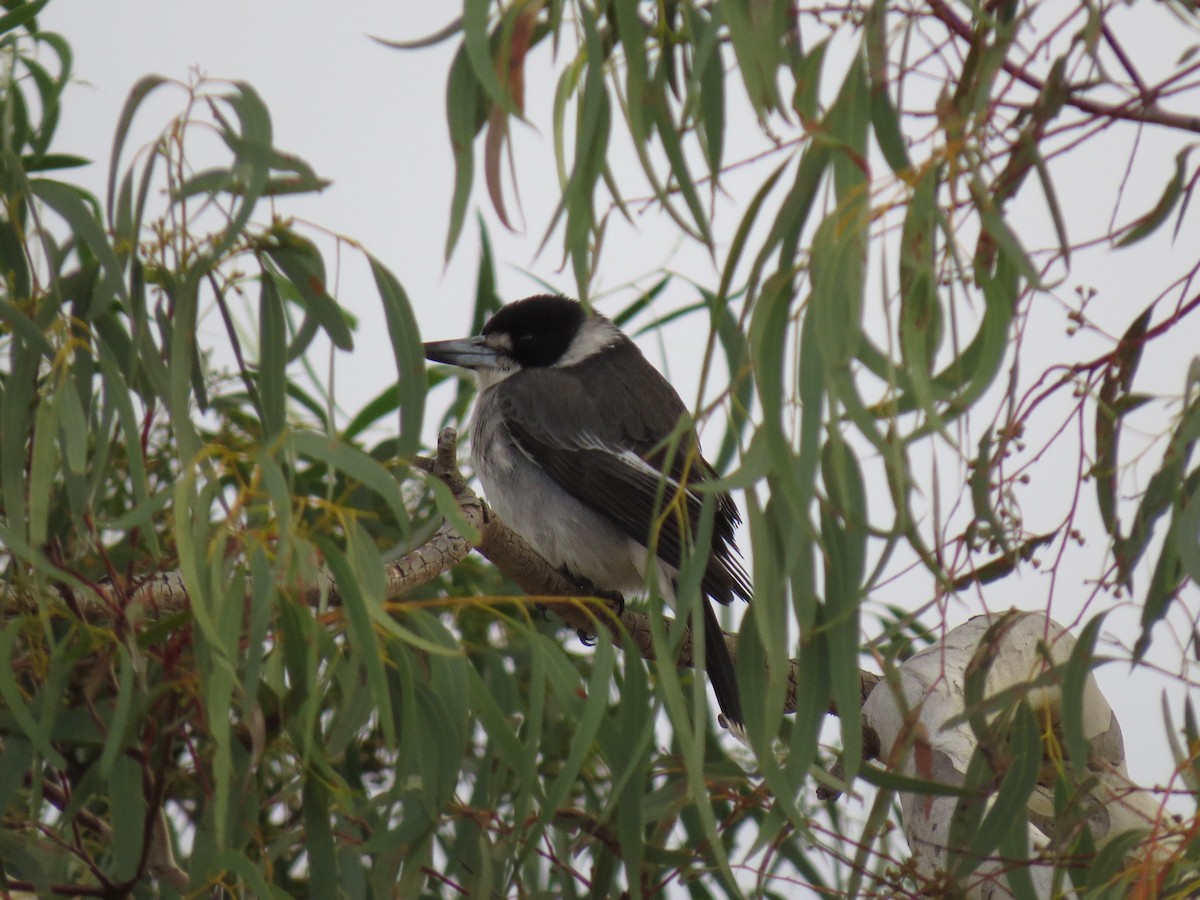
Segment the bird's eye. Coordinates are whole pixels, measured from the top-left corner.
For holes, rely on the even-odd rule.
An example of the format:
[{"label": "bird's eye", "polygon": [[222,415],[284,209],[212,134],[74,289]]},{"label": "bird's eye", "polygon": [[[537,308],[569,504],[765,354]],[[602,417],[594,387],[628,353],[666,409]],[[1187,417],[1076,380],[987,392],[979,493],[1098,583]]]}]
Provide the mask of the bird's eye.
[{"label": "bird's eye", "polygon": [[515,344],[519,347],[531,347],[536,341],[536,336],[531,332],[523,332],[516,336]]}]

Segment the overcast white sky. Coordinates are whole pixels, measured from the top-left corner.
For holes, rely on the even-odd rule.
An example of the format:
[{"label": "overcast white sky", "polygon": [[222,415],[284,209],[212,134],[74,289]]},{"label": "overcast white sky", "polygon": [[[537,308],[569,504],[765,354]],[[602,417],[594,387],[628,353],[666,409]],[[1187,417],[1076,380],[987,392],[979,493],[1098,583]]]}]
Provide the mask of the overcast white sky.
[{"label": "overcast white sky", "polygon": [[[453,175],[444,115],[445,75],[456,41],[415,52],[390,51],[366,36],[408,40],[441,29],[456,13],[458,4],[373,0],[337,5],[306,0],[207,0],[201,4],[155,0],[54,0],[43,14],[42,25],[64,33],[74,50],[77,85],[68,93],[56,148],[96,159],[91,169],[63,174],[103,194],[114,124],[131,85],[150,72],[186,81],[195,69],[213,77],[244,80],[255,86],[272,112],[277,146],[305,159],[334,184],[319,196],[287,201],[280,209],[356,239],[394,271],[408,291],[427,339],[463,336],[469,322],[478,254],[473,218],[450,265],[442,261]],[[1076,261],[1077,269],[1057,293],[1066,298],[1077,285],[1091,285],[1116,298],[1108,325],[1117,334],[1167,283],[1165,272],[1179,273],[1200,243],[1195,213],[1177,242],[1164,242],[1151,262],[1102,248]],[[354,356],[338,360],[339,400],[351,413],[395,378],[372,282],[364,266],[347,258],[334,289],[341,302],[363,319]],[[1101,673],[1101,683],[1121,716],[1135,775],[1147,781],[1163,780],[1170,769],[1158,704],[1165,682],[1112,665]],[[502,295],[508,300],[541,290],[525,269],[568,293],[574,292],[569,272],[559,271],[558,240],[536,260],[535,251],[554,198],[522,181],[522,199],[531,234],[509,235],[491,219]],[[1074,239],[1104,233],[1112,212],[1114,192],[1134,135],[1129,129],[1116,133],[1083,164],[1058,173],[1061,202],[1083,223]],[[674,252],[670,237],[652,233],[615,235],[602,272],[602,288],[644,278]],[[1118,221],[1126,221],[1153,205],[1170,171],[1180,142],[1160,143],[1147,131],[1139,149],[1142,164],[1131,176]],[[1128,40],[1140,43],[1143,59],[1175,62],[1180,32],[1167,18],[1128,29]],[[1200,333],[1193,323],[1154,351],[1175,392],[1186,360],[1200,348]],[[551,136],[518,125],[519,165],[537,173],[553,171]],[[150,138],[182,105],[182,94],[164,91],[139,115],[140,141]],[[1045,607],[1045,577],[1035,574],[1013,580],[1004,601],[1037,608]],[[699,365],[687,345],[673,345],[666,355],[674,379],[687,399]],[[1035,325],[1051,343],[1064,341],[1063,308],[1047,298]],[[543,122],[553,85],[531,69],[528,108]],[[711,284],[712,265],[700,254],[687,252],[672,259],[676,267]],[[1034,195],[1029,213],[1048,230],[1048,220]],[[693,299],[681,284],[667,308]],[[1093,339],[1096,352],[1079,351],[1081,360],[1108,349],[1102,340]],[[1136,612],[1127,610],[1119,629],[1135,628]],[[651,358],[661,362],[660,344],[643,344]],[[1068,623],[1074,615],[1069,603],[1054,609]],[[1095,506],[1091,489],[1081,502]],[[737,224],[724,221],[726,235]]]}]

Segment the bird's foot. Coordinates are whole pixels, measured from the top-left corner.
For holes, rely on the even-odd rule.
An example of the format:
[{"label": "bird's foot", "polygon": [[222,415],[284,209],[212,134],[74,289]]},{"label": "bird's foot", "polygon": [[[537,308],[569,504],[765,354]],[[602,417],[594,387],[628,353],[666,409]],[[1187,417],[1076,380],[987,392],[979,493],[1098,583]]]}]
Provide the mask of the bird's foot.
[{"label": "bird's foot", "polygon": [[[615,618],[620,619],[625,610],[625,599],[621,593],[614,591],[601,591],[587,581],[579,582],[582,594],[589,594],[605,601],[609,604],[608,610]],[[582,643],[587,646],[594,646],[597,639],[596,635],[583,630],[578,630],[577,634]]]},{"label": "bird's foot", "polygon": [[613,605],[615,617],[619,618],[622,617],[625,611],[625,598],[621,593],[614,591],[596,591],[598,597],[607,601]]}]

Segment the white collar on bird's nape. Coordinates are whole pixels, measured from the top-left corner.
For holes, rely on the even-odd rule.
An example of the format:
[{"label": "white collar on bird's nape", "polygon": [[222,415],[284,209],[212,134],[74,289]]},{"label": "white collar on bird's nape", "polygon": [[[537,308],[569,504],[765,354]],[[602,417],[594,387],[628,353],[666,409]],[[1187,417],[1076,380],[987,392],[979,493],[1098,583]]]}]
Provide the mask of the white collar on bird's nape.
[{"label": "white collar on bird's nape", "polygon": [[569,367],[585,361],[622,340],[624,335],[609,319],[599,314],[593,314],[583,322],[567,349],[553,367],[563,368]]}]

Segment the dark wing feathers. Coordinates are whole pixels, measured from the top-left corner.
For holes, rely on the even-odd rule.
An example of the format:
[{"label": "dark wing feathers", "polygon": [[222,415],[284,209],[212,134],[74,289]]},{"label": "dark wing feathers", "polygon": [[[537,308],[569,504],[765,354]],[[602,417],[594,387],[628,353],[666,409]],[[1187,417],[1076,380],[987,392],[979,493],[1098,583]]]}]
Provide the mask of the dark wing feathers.
[{"label": "dark wing feathers", "polygon": [[[604,374],[593,373],[591,358],[569,368],[523,369],[495,387],[509,431],[522,450],[570,494],[612,520],[629,536],[646,545],[658,522],[657,555],[665,562],[678,568],[685,543],[698,525],[704,501],[696,492],[686,491],[680,499],[686,506],[687,517],[670,513],[672,485],[664,483],[658,473],[665,467],[677,483],[693,485],[716,476],[699,455],[693,430],[679,436],[672,433],[687,411],[676,393],[631,343],[624,342],[608,350]],[[750,599],[750,582],[736,555],[733,539],[738,513],[730,495],[717,494],[712,551],[701,583],[704,593],[725,604],[735,596]],[[607,380],[606,390],[599,393],[588,388],[598,376]],[[638,458],[621,457],[624,450]],[[614,361],[614,352],[626,358]]]}]

